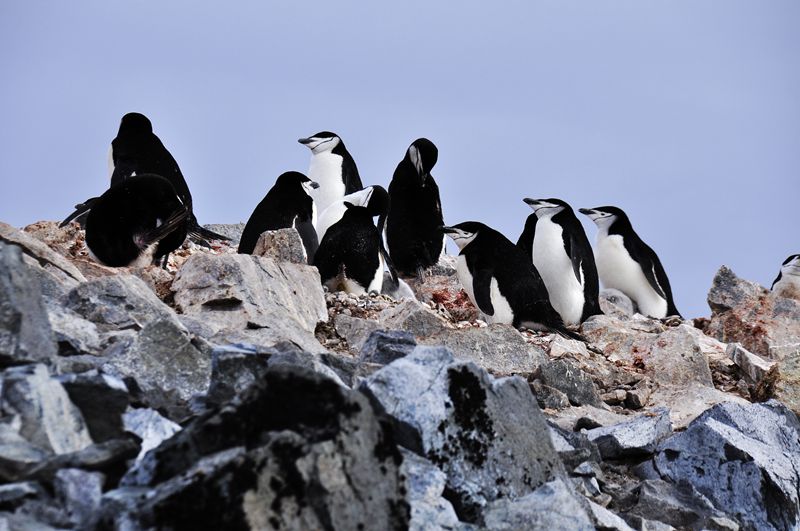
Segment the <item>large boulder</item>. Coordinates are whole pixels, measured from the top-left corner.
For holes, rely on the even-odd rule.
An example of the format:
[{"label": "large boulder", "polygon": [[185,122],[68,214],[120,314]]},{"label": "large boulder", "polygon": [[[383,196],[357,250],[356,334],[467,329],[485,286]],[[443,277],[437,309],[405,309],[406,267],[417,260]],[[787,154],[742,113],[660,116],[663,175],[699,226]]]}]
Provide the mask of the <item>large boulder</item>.
[{"label": "large boulder", "polygon": [[363,381],[360,388],[393,419],[402,444],[435,463],[446,473],[448,490],[452,493],[451,499],[461,519],[470,522],[479,522],[482,509],[490,502],[498,498],[524,496],[542,484],[564,474],[562,466],[552,444],[548,427],[525,380],[517,377],[494,379],[471,362],[457,361],[449,350],[439,347],[417,347],[414,352],[389,364]]}]

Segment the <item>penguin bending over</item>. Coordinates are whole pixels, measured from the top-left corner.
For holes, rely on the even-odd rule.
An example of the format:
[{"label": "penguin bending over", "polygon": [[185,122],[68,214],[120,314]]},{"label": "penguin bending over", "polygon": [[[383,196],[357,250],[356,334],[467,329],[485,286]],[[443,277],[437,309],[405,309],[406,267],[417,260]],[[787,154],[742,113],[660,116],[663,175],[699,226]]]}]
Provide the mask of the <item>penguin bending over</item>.
[{"label": "penguin bending over", "polygon": [[771,288],[772,292],[784,297],[793,298],[800,300],[800,254],[795,254],[789,256],[783,263],[781,269],[776,278],[773,282]]},{"label": "penguin bending over", "polygon": [[611,206],[604,206],[591,209],[580,208],[580,212],[588,216],[598,227],[596,246],[596,263],[600,279],[604,286],[622,291],[636,303],[641,313],[650,317],[662,319],[668,316],[681,316],[675,305],[669,281],[665,271],[656,253],[635,232],[628,217],[621,209]]},{"label": "penguin bending over", "polygon": [[313,263],[314,255],[318,246],[317,234],[312,222],[315,216],[315,208],[310,193],[319,186],[300,172],[289,171],[280,175],[273,186],[262,200],[256,207],[248,220],[243,231],[238,248],[239,254],[252,254],[260,236],[265,231],[294,227],[298,232],[302,240],[309,263]]},{"label": "penguin bending over", "polygon": [[102,264],[113,267],[144,267],[165,258],[182,244],[186,237],[189,211],[169,181],[159,175],[144,174],[127,179],[109,189],[94,201],[86,219],[86,244],[94,258]]},{"label": "penguin bending over", "polygon": [[313,263],[319,270],[322,281],[331,291],[341,290],[360,295],[366,292],[381,292],[383,287],[385,256],[381,234],[373,222],[373,217],[385,215],[388,205],[388,195],[382,187],[375,186],[367,206],[361,206],[345,203],[346,210],[339,221],[329,227],[321,241]]},{"label": "penguin bending over", "polygon": [[516,245],[530,257],[546,286],[551,304],[567,325],[578,325],[590,316],[601,314],[598,298],[599,292],[599,281],[592,248],[580,222],[569,205],[560,199],[533,199],[527,198],[523,201],[534,210],[526,222],[525,228]]},{"label": "penguin bending over", "polygon": [[499,323],[534,329],[550,329],[570,338],[584,340],[581,336],[567,329],[560,316],[550,304],[546,287],[535,267],[525,253],[500,233],[481,223],[475,222],[466,222],[450,227],[445,226],[441,229],[454,240],[460,251],[457,261],[457,273],[464,289],[475,306],[485,314],[489,323]]},{"label": "penguin bending over", "polygon": [[332,203],[348,194],[361,190],[363,186],[355,162],[339,136],[332,132],[324,131],[307,138],[302,138],[297,141],[308,147],[312,153],[308,174],[309,179],[319,183],[319,187],[312,195],[318,210],[321,214]]},{"label": "penguin bending over", "polygon": [[386,227],[387,246],[398,272],[407,276],[422,276],[423,270],[436,264],[444,250],[445,239],[442,234],[443,218],[438,186],[430,173],[438,159],[438,149],[429,139],[419,138],[410,145],[402,161],[398,164],[389,187],[390,206]]}]

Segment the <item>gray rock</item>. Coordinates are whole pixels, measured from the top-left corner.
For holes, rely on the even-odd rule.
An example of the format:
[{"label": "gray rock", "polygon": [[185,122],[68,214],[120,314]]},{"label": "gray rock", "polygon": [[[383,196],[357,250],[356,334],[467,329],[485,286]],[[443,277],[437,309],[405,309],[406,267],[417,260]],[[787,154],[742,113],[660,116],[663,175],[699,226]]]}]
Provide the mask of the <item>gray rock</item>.
[{"label": "gray rock", "polygon": [[679,528],[702,529],[708,528],[706,520],[714,516],[724,516],[715,509],[712,503],[689,483],[681,482],[674,484],[657,479],[643,481],[638,489],[638,501],[636,505],[629,513],[650,520],[656,520]]},{"label": "gray rock", "polygon": [[236,246],[239,242],[246,223],[241,223],[229,224],[208,224],[204,225],[205,228],[223,236],[225,236],[231,239],[231,245]]},{"label": "gray rock", "polygon": [[82,373],[62,375],[57,378],[68,394],[70,401],[79,408],[84,419],[93,442],[103,442],[121,436],[123,432],[122,425],[122,415],[128,406],[129,400],[128,390],[124,383],[121,379],[94,370]]},{"label": "gray rock", "polygon": [[22,262],[20,247],[0,244],[0,366],[34,362],[52,363],[57,353],[57,348],[44,305],[39,282],[30,274]]},{"label": "gray rock", "polygon": [[34,482],[26,481],[25,482],[9,483],[0,486],[0,507],[7,509],[16,507],[29,498],[41,496],[43,494],[41,486]]},{"label": "gray rock", "polygon": [[479,521],[481,507],[500,497],[525,495],[543,483],[565,473],[551,442],[549,430],[525,380],[514,377],[495,380],[472,363],[456,361],[448,350],[443,348],[417,347],[414,352],[389,364],[362,382],[361,389],[392,416],[402,444],[432,461],[446,473],[448,488],[459,501],[455,503],[460,519],[469,522]]},{"label": "gray rock", "polygon": [[100,505],[102,494],[102,489],[105,478],[100,472],[89,472],[79,469],[66,468],[56,472],[54,480],[54,488],[56,497],[66,509],[67,515],[72,524],[78,529],[93,529]]},{"label": "gray rock", "polygon": [[636,306],[629,297],[620,291],[615,289],[602,289],[599,294],[599,299],[600,307],[604,314],[613,316],[622,319],[626,319],[632,316],[637,310]]},{"label": "gray rock", "polygon": [[0,528],[4,531],[58,531],[61,527],[54,527],[43,522],[33,516],[23,513],[0,513]]},{"label": "gray rock", "polygon": [[91,445],[92,441],[80,411],[71,401],[63,386],[50,376],[45,365],[38,364],[33,366],[12,367],[2,373],[2,388],[0,392],[0,409],[4,415],[17,415],[21,422],[19,433],[32,444],[47,452],[59,454],[77,451]]},{"label": "gray rock", "polygon": [[604,507],[589,500],[585,500],[584,505],[590,518],[596,529],[619,531],[634,531],[623,519]]},{"label": "gray rock", "polygon": [[177,424],[164,417],[155,410],[147,408],[139,408],[137,409],[131,409],[124,414],[122,418],[125,431],[135,434],[142,440],[141,444],[141,448],[136,460],[140,461],[148,451],[159,446],[165,440],[171,437],[182,428]]},{"label": "gray rock", "polygon": [[777,400],[784,404],[796,414],[800,414],[800,349],[796,352],[788,355],[783,359],[774,364],[757,385],[754,394],[756,399],[761,400],[772,398]]},{"label": "gray rock", "polygon": [[538,404],[541,409],[563,409],[570,406],[570,401],[568,396],[560,390],[544,384],[538,379],[531,382],[531,389],[535,396]]},{"label": "gray rock", "polygon": [[595,428],[586,432],[587,437],[598,446],[599,451],[604,459],[614,459],[652,454],[660,442],[672,433],[669,411],[665,408],[656,408],[649,413],[639,416],[631,421],[610,426]]},{"label": "gray rock", "polygon": [[431,530],[458,529],[460,524],[451,503],[442,497],[446,484],[446,476],[431,462],[403,448],[401,452],[403,456],[403,462],[400,469],[401,473],[405,479],[405,485],[407,492],[407,498],[411,511],[410,530],[426,531]]},{"label": "gray rock", "polygon": [[261,349],[253,345],[240,344],[234,345],[215,346],[212,352],[212,369],[207,399],[210,404],[225,404],[240,394],[255,382],[262,379],[268,368],[269,358],[276,351],[272,349]]},{"label": "gray rock", "polygon": [[140,330],[148,324],[158,321],[171,321],[176,326],[180,326],[174,312],[156,296],[147,284],[138,277],[128,274],[120,274],[113,276],[100,277],[81,284],[67,295],[66,306],[85,319],[96,324],[99,330],[127,329]]},{"label": "gray rock", "polygon": [[103,348],[102,340],[95,324],[83,318],[59,304],[51,303],[46,306],[50,325],[55,335],[55,339],[58,345],[58,352],[60,356],[69,356],[85,354],[98,355],[102,352]]},{"label": "gray rock", "polygon": [[25,476],[26,472],[37,464],[47,459],[49,453],[33,445],[20,435],[10,424],[0,423],[0,481],[14,481]]},{"label": "gray rock", "polygon": [[48,484],[52,483],[58,471],[67,468],[74,468],[91,471],[102,471],[108,478],[107,485],[115,485],[126,469],[129,461],[135,457],[139,450],[139,444],[129,439],[115,439],[102,443],[94,444],[76,452],[61,454],[49,457],[44,461],[26,470],[23,479],[34,479]]},{"label": "gray rock", "polygon": [[265,231],[260,235],[253,251],[252,255],[269,258],[278,262],[289,262],[297,264],[306,264],[308,260],[303,243],[297,230],[292,227],[273,231]]},{"label": "gray rock", "polygon": [[43,269],[47,271],[58,270],[61,274],[56,278],[67,278],[74,282],[83,282],[87,280],[76,267],[60,254],[52,250],[49,246],[28,234],[0,221],[0,242],[10,245],[18,246],[25,254],[33,260]]},{"label": "gray rock", "polygon": [[541,530],[566,531],[579,530],[594,531],[595,527],[581,502],[564,481],[556,480],[544,484],[531,493],[517,499],[504,498],[493,502],[487,507],[485,514],[485,528],[494,531]]},{"label": "gray rock", "polygon": [[379,330],[370,334],[360,351],[359,359],[366,362],[382,364],[388,364],[395,360],[411,353],[417,345],[413,333],[397,330],[393,331]]},{"label": "gray rock", "polygon": [[684,432],[677,434],[662,442],[655,458],[656,469],[666,479],[673,482],[686,481],[713,503],[716,508],[736,519],[747,529],[789,529],[797,525],[800,509],[800,502],[797,486],[800,482],[800,423],[794,414],[778,402],[771,401],[763,404],[723,404],[713,407],[691,423]]},{"label": "gray rock", "polygon": [[568,362],[561,360],[555,360],[540,365],[535,375],[545,385],[563,392],[568,398],[570,403],[577,406],[584,405],[591,405],[597,407],[603,406],[594,383],[588,375]]},{"label": "gray rock", "polygon": [[770,361],[748,351],[738,343],[729,343],[725,352],[741,370],[751,383],[758,383],[776,362]]}]

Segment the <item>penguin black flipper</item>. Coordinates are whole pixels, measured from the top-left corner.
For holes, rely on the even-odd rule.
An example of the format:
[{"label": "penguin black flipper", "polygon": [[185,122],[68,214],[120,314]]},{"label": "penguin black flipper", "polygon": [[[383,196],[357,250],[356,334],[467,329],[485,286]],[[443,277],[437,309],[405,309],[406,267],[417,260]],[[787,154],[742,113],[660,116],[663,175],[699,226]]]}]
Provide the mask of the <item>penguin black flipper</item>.
[{"label": "penguin black flipper", "polygon": [[493,316],[495,312],[494,306],[491,301],[491,293],[492,269],[478,262],[474,256],[468,256],[467,259],[468,266],[473,275],[472,285],[473,292],[477,306],[485,315]]},{"label": "penguin black flipper", "polygon": [[625,238],[623,241],[625,247],[631,257],[639,263],[643,273],[651,287],[661,296],[667,301],[667,316],[677,315],[676,316],[682,317],[675,306],[670,284],[665,271],[655,251],[638,238]]},{"label": "penguin black flipper", "polygon": [[313,264],[314,256],[319,246],[318,235],[310,217],[301,220],[299,216],[295,218],[294,227],[299,233],[305,249],[309,264]]},{"label": "penguin black flipper", "polygon": [[181,209],[176,211],[159,226],[146,232],[140,233],[134,236],[134,243],[143,251],[151,245],[160,241],[177,229],[181,224],[185,223],[190,213],[184,205]]},{"label": "penguin black flipper", "polygon": [[529,215],[525,223],[524,229],[516,244],[518,248],[524,251],[526,256],[530,258],[532,255],[532,247],[534,239],[536,226],[538,219],[535,213]]},{"label": "penguin black flipper", "polygon": [[782,278],[782,273],[780,270],[777,276],[773,282],[770,288],[770,290],[773,290],[776,283],[778,283]]},{"label": "penguin black flipper", "polygon": [[[361,190],[363,186],[355,161],[349,152],[344,147],[342,143],[334,149],[333,152],[341,155],[343,159],[342,162],[342,176],[345,186],[345,195]],[[336,153],[340,145],[342,149],[342,153]]]},{"label": "penguin black flipper", "polygon": [[397,272],[393,262],[384,244],[384,232],[387,215],[386,213],[379,216],[377,227],[380,236],[380,251],[390,275],[392,285],[392,289],[397,289],[399,285],[399,280]]},{"label": "penguin black flipper", "polygon": [[91,210],[92,206],[98,199],[98,197],[94,197],[89,199],[88,199],[82,203],[75,205],[75,211],[72,213],[59,224],[60,229],[64,227],[74,220],[78,220],[82,227],[85,225],[85,219],[83,220],[78,219],[87,214]]}]

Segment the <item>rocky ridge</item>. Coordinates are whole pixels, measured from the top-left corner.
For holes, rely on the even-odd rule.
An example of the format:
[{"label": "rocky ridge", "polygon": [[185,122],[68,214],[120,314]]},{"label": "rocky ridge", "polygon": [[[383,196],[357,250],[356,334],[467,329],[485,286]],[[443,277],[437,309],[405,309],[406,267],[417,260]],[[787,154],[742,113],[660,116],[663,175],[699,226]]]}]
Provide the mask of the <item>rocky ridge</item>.
[{"label": "rocky ridge", "polygon": [[[709,291],[710,318],[661,322],[641,316],[623,293],[605,290],[600,301],[605,314],[588,319],[579,330],[589,343],[483,322],[460,287],[447,257],[421,282],[408,283],[418,299],[324,292],[315,269],[302,263],[303,251],[293,230],[264,233],[256,256],[236,255],[234,246],[220,241],[208,249],[186,243],[164,268],[110,269],[88,259],[81,229],[40,222],[20,230],[0,223],[0,520],[9,529],[502,529],[796,529],[800,524],[800,396],[800,301],[777,296],[721,267]],[[242,226],[215,225],[212,229],[235,238]]]}]

